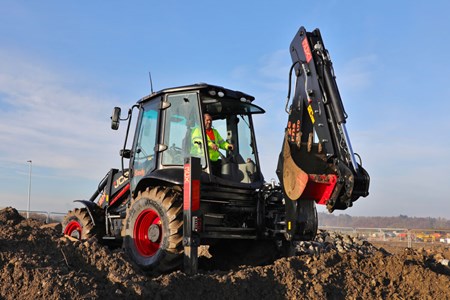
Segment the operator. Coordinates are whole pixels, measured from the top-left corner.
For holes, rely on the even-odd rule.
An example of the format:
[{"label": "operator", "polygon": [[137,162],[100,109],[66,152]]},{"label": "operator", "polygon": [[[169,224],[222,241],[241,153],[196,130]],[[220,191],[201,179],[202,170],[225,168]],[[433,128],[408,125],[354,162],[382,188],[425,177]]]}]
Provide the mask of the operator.
[{"label": "operator", "polygon": [[[217,176],[221,174],[221,168],[222,162],[221,162],[219,149],[228,150],[234,150],[234,146],[224,140],[216,129],[212,128],[212,118],[210,114],[206,113],[204,115],[204,122],[207,140],[209,153],[209,157],[211,162],[212,168],[212,173]],[[190,151],[193,155],[195,151],[198,155],[201,150],[201,146],[202,136],[199,128],[195,128],[192,134],[193,145],[194,151]]]}]

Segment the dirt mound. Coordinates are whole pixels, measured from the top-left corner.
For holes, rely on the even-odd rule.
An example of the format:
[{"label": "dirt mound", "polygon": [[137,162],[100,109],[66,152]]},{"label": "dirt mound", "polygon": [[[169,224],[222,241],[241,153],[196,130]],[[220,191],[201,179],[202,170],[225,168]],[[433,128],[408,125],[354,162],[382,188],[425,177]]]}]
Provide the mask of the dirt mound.
[{"label": "dirt mound", "polygon": [[81,242],[61,236],[60,225],[45,225],[40,222],[22,218],[15,209],[7,208],[0,212],[0,299],[64,299],[73,298],[84,299],[117,298],[186,299],[201,297],[208,299],[234,298],[239,299],[294,299],[299,298],[322,299],[441,299],[450,298],[450,268],[446,265],[450,252],[447,247],[439,250],[407,249],[390,253],[367,242],[333,233],[321,232],[316,241],[298,243],[296,256],[279,259],[266,266],[240,266],[220,271],[209,271],[212,265],[210,260],[207,268],[201,268],[199,274],[190,277],[181,272],[155,277],[146,276],[133,266],[121,249],[112,250],[100,244],[95,238]]}]

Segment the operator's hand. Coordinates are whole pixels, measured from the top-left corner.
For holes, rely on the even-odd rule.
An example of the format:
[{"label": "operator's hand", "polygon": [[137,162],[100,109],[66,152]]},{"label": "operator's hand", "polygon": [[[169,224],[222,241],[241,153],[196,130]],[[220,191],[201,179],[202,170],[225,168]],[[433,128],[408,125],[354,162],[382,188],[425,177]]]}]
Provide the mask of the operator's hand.
[{"label": "operator's hand", "polygon": [[219,148],[218,147],[216,144],[212,143],[211,145],[211,149],[215,151],[218,151]]},{"label": "operator's hand", "polygon": [[233,151],[234,149],[234,145],[233,144],[229,144],[228,146],[228,150],[229,150]]}]

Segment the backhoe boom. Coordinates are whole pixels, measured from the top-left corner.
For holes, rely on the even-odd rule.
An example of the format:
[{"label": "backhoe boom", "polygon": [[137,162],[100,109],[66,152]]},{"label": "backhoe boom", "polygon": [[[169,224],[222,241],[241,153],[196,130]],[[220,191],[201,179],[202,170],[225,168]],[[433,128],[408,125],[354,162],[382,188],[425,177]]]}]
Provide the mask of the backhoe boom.
[{"label": "backhoe boom", "polygon": [[289,92],[286,107],[289,117],[282,149],[279,159],[277,173],[288,199],[295,202],[306,200],[313,200],[320,204],[325,204],[330,212],[336,209],[346,209],[361,196],[367,197],[370,179],[368,174],[362,166],[356,161],[345,124],[347,116],[336,82],[331,60],[323,42],[319,29],[309,32],[302,26],[295,36],[290,46],[290,51],[293,64],[291,68],[290,81],[293,71],[295,76],[295,92],[290,106],[290,90]]}]

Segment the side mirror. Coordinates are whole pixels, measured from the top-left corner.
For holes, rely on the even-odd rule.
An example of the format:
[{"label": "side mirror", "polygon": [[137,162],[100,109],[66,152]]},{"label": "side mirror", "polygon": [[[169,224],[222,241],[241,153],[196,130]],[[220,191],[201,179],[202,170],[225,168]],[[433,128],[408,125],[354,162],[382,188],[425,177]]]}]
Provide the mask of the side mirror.
[{"label": "side mirror", "polygon": [[129,159],[131,156],[131,150],[127,149],[121,149],[120,152],[120,156],[122,156],[124,158]]},{"label": "side mirror", "polygon": [[111,127],[113,130],[117,130],[119,128],[120,118],[121,108],[119,107],[114,107],[113,112],[111,118]]}]

